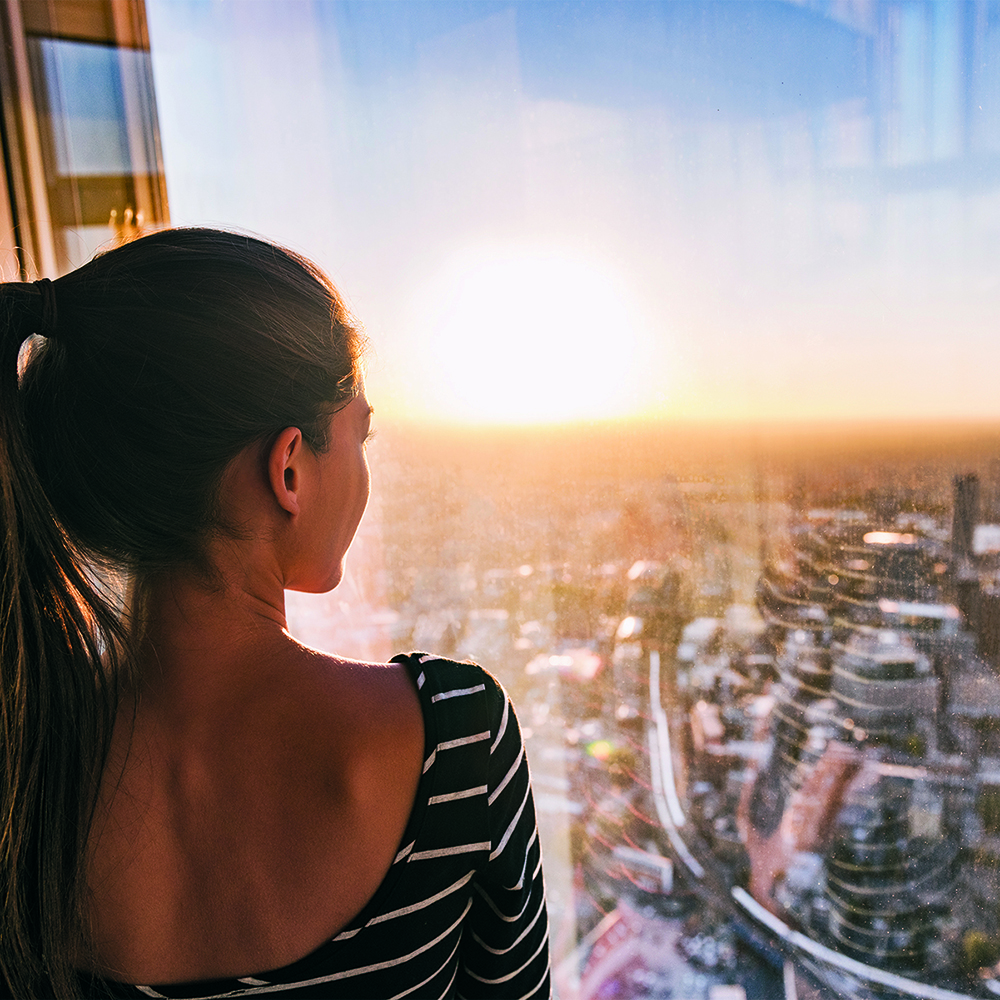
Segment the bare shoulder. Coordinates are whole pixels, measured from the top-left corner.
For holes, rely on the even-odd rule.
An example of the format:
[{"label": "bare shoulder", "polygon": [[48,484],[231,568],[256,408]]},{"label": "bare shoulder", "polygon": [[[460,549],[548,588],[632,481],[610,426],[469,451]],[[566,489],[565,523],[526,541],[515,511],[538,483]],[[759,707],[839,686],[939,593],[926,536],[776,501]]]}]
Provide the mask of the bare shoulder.
[{"label": "bare shoulder", "polygon": [[[243,974],[249,969],[279,967],[310,953],[357,914],[377,890],[397,853],[415,801],[422,769],[424,733],[419,698],[404,666],[393,664],[369,664],[279,647],[262,656],[256,683],[230,705],[214,730],[226,733],[226,739],[166,739],[161,720],[144,716],[137,724],[118,727],[134,749],[125,755],[126,766],[109,771],[89,847],[88,874],[96,957],[81,963],[137,981],[165,982]],[[253,824],[233,824],[232,816],[253,816]]]},{"label": "bare shoulder", "polygon": [[343,749],[348,750],[355,764],[372,756],[397,763],[422,760],[423,740],[423,719],[416,687],[405,666],[397,663],[372,663],[313,653],[318,700],[314,707],[323,719],[327,733],[335,737]]},{"label": "bare shoulder", "polygon": [[390,719],[398,723],[420,719],[420,705],[415,685],[405,665],[398,663],[376,663],[344,659],[328,655],[324,660],[331,683],[331,692],[361,715],[370,716],[374,723],[384,722]]},{"label": "bare shoulder", "polygon": [[410,703],[417,706],[416,687],[405,664],[394,662],[387,663],[359,661],[328,657],[331,668],[342,675],[349,684],[357,687],[359,693],[382,694],[395,700],[400,699]]}]

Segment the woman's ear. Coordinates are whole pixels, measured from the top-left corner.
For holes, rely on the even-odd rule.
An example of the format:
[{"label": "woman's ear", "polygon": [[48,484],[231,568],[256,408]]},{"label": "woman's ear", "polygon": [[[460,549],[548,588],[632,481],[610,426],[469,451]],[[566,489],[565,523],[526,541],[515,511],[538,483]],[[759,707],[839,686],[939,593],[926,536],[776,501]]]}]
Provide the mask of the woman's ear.
[{"label": "woman's ear", "polygon": [[268,456],[268,472],[270,487],[279,506],[291,515],[296,515],[300,512],[299,493],[302,486],[304,442],[300,428],[288,427],[283,430],[274,441]]}]

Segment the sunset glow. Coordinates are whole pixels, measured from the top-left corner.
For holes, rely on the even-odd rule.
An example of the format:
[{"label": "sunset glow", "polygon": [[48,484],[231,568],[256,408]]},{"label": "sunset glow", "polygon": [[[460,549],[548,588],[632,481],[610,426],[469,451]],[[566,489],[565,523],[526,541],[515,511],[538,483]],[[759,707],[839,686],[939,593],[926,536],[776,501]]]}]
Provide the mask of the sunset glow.
[{"label": "sunset glow", "polygon": [[993,161],[1000,102],[979,100],[988,61],[970,68],[956,54],[934,69],[944,46],[963,45],[974,4],[900,5],[906,24],[939,14],[953,29],[906,28],[884,71],[899,74],[891,102],[871,70],[878,4],[511,4],[149,0],[150,32],[172,221],[243,227],[301,250],[330,273],[370,335],[376,353],[369,387],[383,421],[521,424],[640,415],[654,421],[802,421],[995,420],[1000,416],[996,232],[1000,230],[1000,198],[982,164]]},{"label": "sunset glow", "polygon": [[427,286],[414,308],[413,323],[421,332],[418,341],[425,346],[421,384],[431,389],[424,398],[435,403],[430,416],[469,423],[512,424],[547,423],[626,416],[637,411],[649,336],[626,282],[607,267],[583,256],[563,251],[507,248],[468,252],[450,261]]}]

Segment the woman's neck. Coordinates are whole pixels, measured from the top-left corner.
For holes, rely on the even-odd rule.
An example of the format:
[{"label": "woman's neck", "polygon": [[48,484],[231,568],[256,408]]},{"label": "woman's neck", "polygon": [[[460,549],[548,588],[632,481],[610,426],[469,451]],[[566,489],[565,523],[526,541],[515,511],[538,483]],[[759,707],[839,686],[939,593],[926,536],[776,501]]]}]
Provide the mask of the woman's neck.
[{"label": "woman's neck", "polygon": [[258,700],[282,677],[288,678],[289,660],[301,660],[305,651],[285,630],[284,591],[277,576],[259,571],[252,574],[245,567],[260,566],[260,562],[231,559],[216,562],[216,571],[211,580],[194,569],[178,569],[150,575],[137,585],[135,606],[141,638],[138,645],[138,693],[141,704],[186,726],[197,726],[202,720],[217,719],[221,707]]}]

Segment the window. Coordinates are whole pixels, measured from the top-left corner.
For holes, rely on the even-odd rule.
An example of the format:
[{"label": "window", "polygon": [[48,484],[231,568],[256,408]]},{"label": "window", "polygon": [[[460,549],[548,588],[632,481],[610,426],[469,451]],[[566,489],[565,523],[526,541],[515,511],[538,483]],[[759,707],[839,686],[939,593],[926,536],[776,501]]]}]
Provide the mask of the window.
[{"label": "window", "polygon": [[87,260],[97,249],[121,235],[167,221],[167,211],[143,4],[113,0],[64,0],[56,5],[39,0],[21,0],[5,5],[3,28],[6,41],[0,86],[3,95],[5,160],[1,224],[4,247],[11,258],[7,273],[18,271],[25,277],[60,274]]},{"label": "window", "polygon": [[[148,219],[158,172],[149,52],[103,44],[51,38],[30,38],[28,46],[39,118],[50,210],[57,238],[57,257],[65,268],[77,267],[107,241],[115,224],[140,226]],[[150,222],[158,219],[154,209]]]},{"label": "window", "polygon": [[[996,805],[1000,755],[1000,565],[993,539],[1000,516],[996,317],[1000,303],[1000,9],[994,2],[651,2],[217,3],[147,0],[173,219],[245,226],[307,250],[331,271],[379,346],[369,389],[383,427],[373,454],[377,490],[345,583],[330,597],[290,604],[296,629],[317,644],[375,658],[409,645],[482,660],[508,685],[518,704],[534,773],[548,876],[557,987],[561,996],[778,996],[784,991],[958,995],[1000,991],[1000,846]],[[76,42],[34,42],[37,102],[53,116],[46,179],[67,205],[117,178],[157,173],[147,133],[133,128],[117,76],[124,64]],[[58,209],[58,224],[77,232],[98,215]],[[78,108],[73,73],[95,82]]]}]

